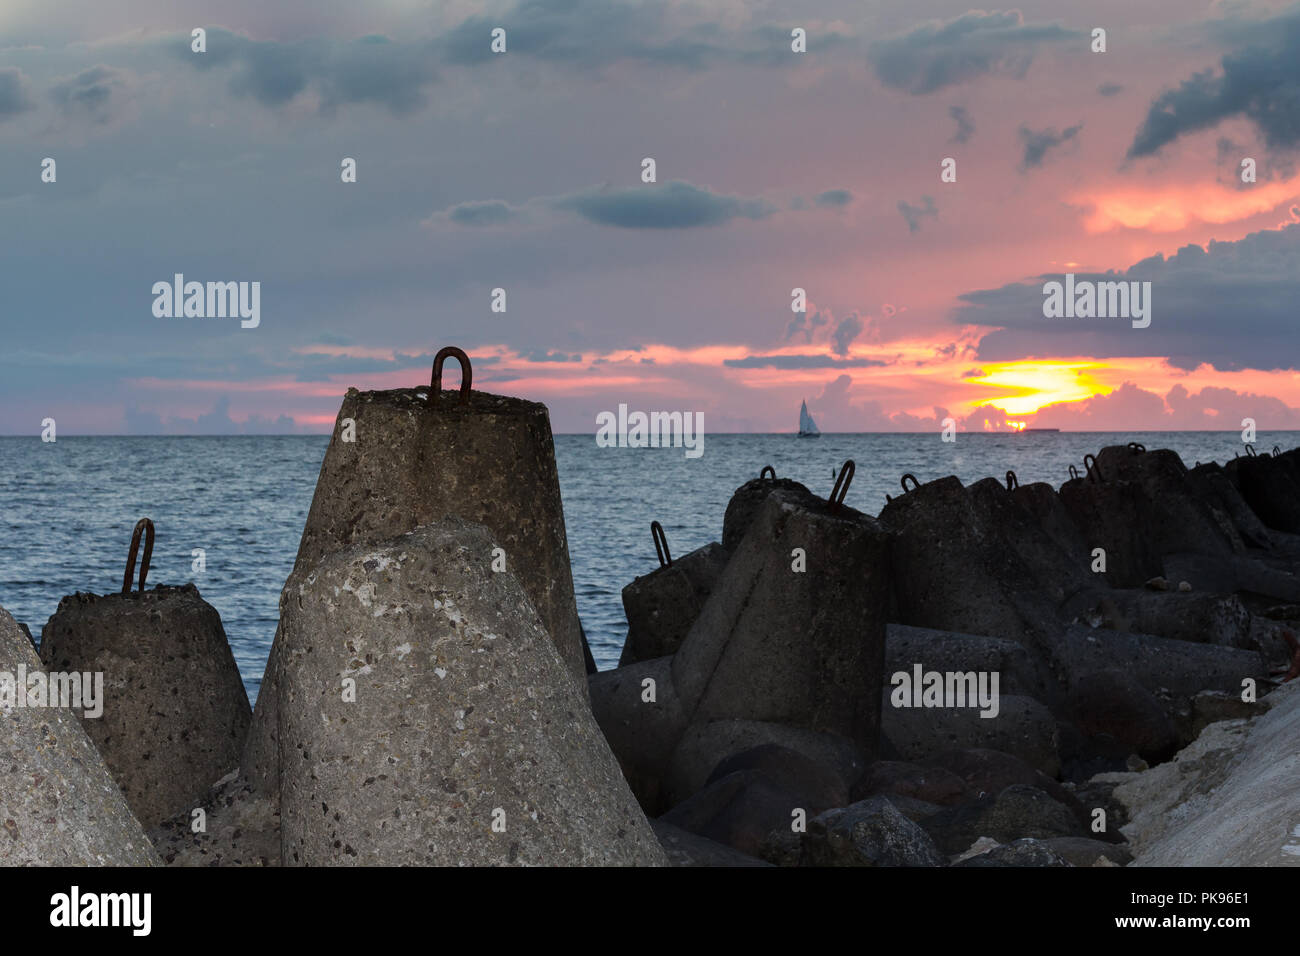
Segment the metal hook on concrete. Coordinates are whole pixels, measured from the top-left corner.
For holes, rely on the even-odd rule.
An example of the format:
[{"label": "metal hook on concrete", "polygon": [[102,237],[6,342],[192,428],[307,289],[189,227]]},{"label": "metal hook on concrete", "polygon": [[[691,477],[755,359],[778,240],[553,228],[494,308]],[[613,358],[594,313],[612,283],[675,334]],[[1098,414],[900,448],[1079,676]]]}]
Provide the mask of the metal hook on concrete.
[{"label": "metal hook on concrete", "polygon": [[919,481],[913,474],[907,473],[902,476],[900,482],[903,492],[906,494],[909,490],[907,482],[911,478],[913,490],[919,488]]},{"label": "metal hook on concrete", "polygon": [[1244,443],[1244,446],[1248,455],[1251,457],[1256,457],[1257,455],[1253,445],[1248,443]]},{"label": "metal hook on concrete", "polygon": [[1069,473],[1072,479],[1079,479],[1079,471],[1076,465],[1072,464],[1069,467]]},{"label": "metal hook on concrete", "polygon": [[1274,445],[1272,451],[1273,457],[1279,457],[1281,454],[1281,450],[1279,445]]},{"label": "metal hook on concrete", "polygon": [[841,505],[847,493],[854,476],[856,468],[855,461],[851,459],[846,461],[840,470],[829,498],[829,510],[833,512],[837,511]]},{"label": "metal hook on concrete", "polygon": [[776,473],[774,467],[770,465],[766,465],[760,472],[760,480],[768,477],[769,473],[770,473],[771,480],[776,481]]},{"label": "metal hook on concrete", "polygon": [[672,560],[662,525],[657,521],[651,521],[651,531],[655,546],[658,559],[661,567],[668,567],[672,565]]},{"label": "metal hook on concrete", "polygon": [[469,400],[472,381],[472,369],[470,360],[467,354],[460,348],[449,346],[443,348],[436,354],[432,370],[432,380],[428,403],[435,408],[441,393],[442,371],[445,360],[449,357],[455,358],[459,362],[462,372],[460,391],[460,405],[466,405]]},{"label": "metal hook on concrete", "polygon": [[1008,491],[1014,490],[1019,487],[1018,478],[1013,470],[1008,470],[1006,473],[1006,486]]},{"label": "metal hook on concrete", "polygon": [[1102,481],[1095,456],[1087,453],[1084,457],[1084,462],[1088,477],[1095,482]]},{"label": "metal hook on concrete", "polygon": [[1146,451],[1145,445],[1138,442],[1129,442],[1127,447],[1131,450],[1141,453]]},{"label": "metal hook on concrete", "polygon": [[153,522],[148,518],[142,518],[137,523],[133,531],[128,559],[121,593],[126,594],[130,592],[132,580],[142,535],[144,535],[145,545],[139,573],[138,588],[140,592],[144,591],[155,538],[155,530]]}]

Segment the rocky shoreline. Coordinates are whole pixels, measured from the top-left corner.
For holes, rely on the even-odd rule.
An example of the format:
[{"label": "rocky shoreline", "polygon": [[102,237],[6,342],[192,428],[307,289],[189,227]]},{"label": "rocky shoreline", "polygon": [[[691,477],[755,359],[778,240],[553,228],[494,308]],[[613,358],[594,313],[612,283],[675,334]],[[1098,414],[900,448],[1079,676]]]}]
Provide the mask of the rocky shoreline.
[{"label": "rocky shoreline", "polygon": [[118,595],[70,595],[47,624],[38,656],[22,626],[0,609],[0,674],[103,674],[103,716],[0,700],[0,864],[953,866],[1300,865],[1300,761],[1291,742],[1299,723],[1300,450],[1187,467],[1173,451],[1105,447],[1059,489],[1015,479],[906,481],[876,518],[841,504],[854,469],[846,465],[830,499],[771,473],[742,484],[725,510],[720,541],[664,563],[623,590],[629,633],[618,669],[595,673],[577,618],[546,407],[469,390],[458,393],[430,389],[348,393],[324,461],[256,708],[250,712],[219,617],[192,585],[129,589]]}]

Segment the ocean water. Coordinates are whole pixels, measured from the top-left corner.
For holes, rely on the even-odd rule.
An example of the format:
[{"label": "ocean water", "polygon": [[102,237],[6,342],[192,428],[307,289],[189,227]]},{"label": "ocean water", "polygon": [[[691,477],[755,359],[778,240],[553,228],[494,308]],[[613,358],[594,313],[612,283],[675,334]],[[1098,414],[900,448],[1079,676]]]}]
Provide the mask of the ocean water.
[{"label": "ocean water", "polygon": [[[54,444],[27,437],[0,438],[0,603],[38,637],[62,596],[79,590],[106,593],[120,589],[132,529],[139,517],[152,517],[158,531],[148,584],[192,582],[219,611],[251,699],[255,698],[277,623],[278,595],[291,568],[328,439],[324,436],[230,436],[226,437],[61,437]],[[616,664],[627,628],[620,597],[623,585],[658,566],[649,528],[653,519],[661,523],[674,556],[720,539],[725,508],[733,490],[771,464],[779,476],[796,478],[818,494],[829,495],[835,470],[852,458],[857,469],[845,502],[859,510],[876,515],[909,471],[922,482],[954,474],[966,483],[1015,470],[1021,483],[1048,481],[1059,488],[1070,468],[1105,445],[1138,441],[1150,448],[1173,448],[1188,463],[1229,460],[1242,450],[1239,432],[1224,432],[959,434],[955,443],[943,443],[937,434],[827,434],[812,440],[788,434],[706,435],[702,458],[686,458],[682,448],[637,449],[597,448],[593,435],[556,435],[556,451],[578,607],[597,663],[603,670]],[[1258,449],[1295,447],[1299,433],[1259,433]],[[205,551],[206,570],[192,571],[194,549]]]}]

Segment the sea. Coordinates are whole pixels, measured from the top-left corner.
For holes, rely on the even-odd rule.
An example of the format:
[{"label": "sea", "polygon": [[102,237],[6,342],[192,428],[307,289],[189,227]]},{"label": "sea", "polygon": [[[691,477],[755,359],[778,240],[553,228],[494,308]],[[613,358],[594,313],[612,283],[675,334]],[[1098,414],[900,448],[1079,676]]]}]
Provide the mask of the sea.
[{"label": "sea", "polygon": [[[219,612],[251,700],[255,700],[276,626],[279,593],[292,566],[329,436],[61,437],[49,444],[36,437],[0,437],[0,604],[38,637],[63,596],[82,590],[104,594],[121,588],[132,529],[141,516],[153,519],[157,534],[148,583],[178,585],[191,581]],[[1240,432],[1115,432],[958,433],[955,442],[943,442],[938,433],[852,433],[803,438],[790,434],[709,434],[700,457],[687,457],[683,448],[598,448],[594,435],[556,435],[555,446],[578,609],[599,668],[615,667],[627,631],[620,592],[628,582],[659,567],[649,525],[660,521],[674,557],[720,539],[726,505],[734,490],[770,464],[779,477],[793,478],[826,496],[845,461],[856,463],[845,503],[875,516],[908,473],[925,482],[952,474],[966,483],[1015,471],[1020,484],[1046,480],[1057,487],[1103,446],[1136,441],[1150,448],[1173,448],[1187,464],[1228,460],[1244,452]],[[1259,432],[1255,448],[1295,448],[1300,432]],[[194,570],[201,550],[203,570]]]}]

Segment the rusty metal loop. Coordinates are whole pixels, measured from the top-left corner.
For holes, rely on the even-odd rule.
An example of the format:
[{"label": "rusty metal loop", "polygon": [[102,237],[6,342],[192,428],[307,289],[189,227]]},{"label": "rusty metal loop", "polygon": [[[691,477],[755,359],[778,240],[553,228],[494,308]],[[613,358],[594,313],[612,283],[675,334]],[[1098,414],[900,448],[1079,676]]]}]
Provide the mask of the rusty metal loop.
[{"label": "rusty metal loop", "polygon": [[1145,445],[1138,442],[1129,442],[1127,446],[1130,449],[1141,453],[1146,451]]},{"label": "rusty metal loop", "polygon": [[909,491],[907,483],[908,479],[911,479],[913,485],[913,489],[919,488],[920,484],[917,478],[910,473],[908,473],[903,475],[900,481],[901,486],[905,494]]},{"label": "rusty metal loop", "polygon": [[766,465],[760,472],[760,480],[766,478],[769,472],[773,481],[775,481],[777,476],[774,467],[770,465]]},{"label": "rusty metal loop", "polygon": [[1089,479],[1098,482],[1102,481],[1101,477],[1095,456],[1091,454],[1085,454],[1084,459],[1085,468]]},{"label": "rusty metal loop", "polygon": [[1251,457],[1256,457],[1257,454],[1255,450],[1253,445],[1248,443],[1244,443],[1244,446],[1248,455]]},{"label": "rusty metal loop", "polygon": [[142,518],[137,523],[133,531],[128,559],[121,593],[126,594],[130,591],[142,534],[145,540],[144,552],[140,565],[138,588],[140,592],[144,591],[155,538],[155,530],[153,522],[148,518]]},{"label": "rusty metal loop", "polygon": [[460,405],[466,405],[469,400],[472,381],[472,369],[470,359],[464,351],[456,347],[448,346],[443,348],[436,354],[432,369],[432,379],[429,397],[429,404],[436,407],[441,393],[442,371],[445,360],[449,357],[455,358],[459,362],[462,372],[460,391]]},{"label": "rusty metal loop", "polygon": [[1077,466],[1072,463],[1069,467],[1069,473],[1072,479],[1079,479],[1079,472]]},{"label": "rusty metal loop", "polygon": [[855,460],[850,459],[845,462],[836,478],[829,500],[829,510],[833,512],[837,511],[843,502],[854,476],[856,468]]},{"label": "rusty metal loop", "polygon": [[1274,444],[1272,451],[1273,457],[1278,457],[1282,454],[1280,446]]},{"label": "rusty metal loop", "polygon": [[651,521],[651,531],[655,546],[658,559],[661,567],[668,567],[672,565],[672,560],[662,525],[657,521]]},{"label": "rusty metal loop", "polygon": [[1008,470],[1006,473],[1006,485],[1008,491],[1014,490],[1019,487],[1018,478],[1013,470]]}]

